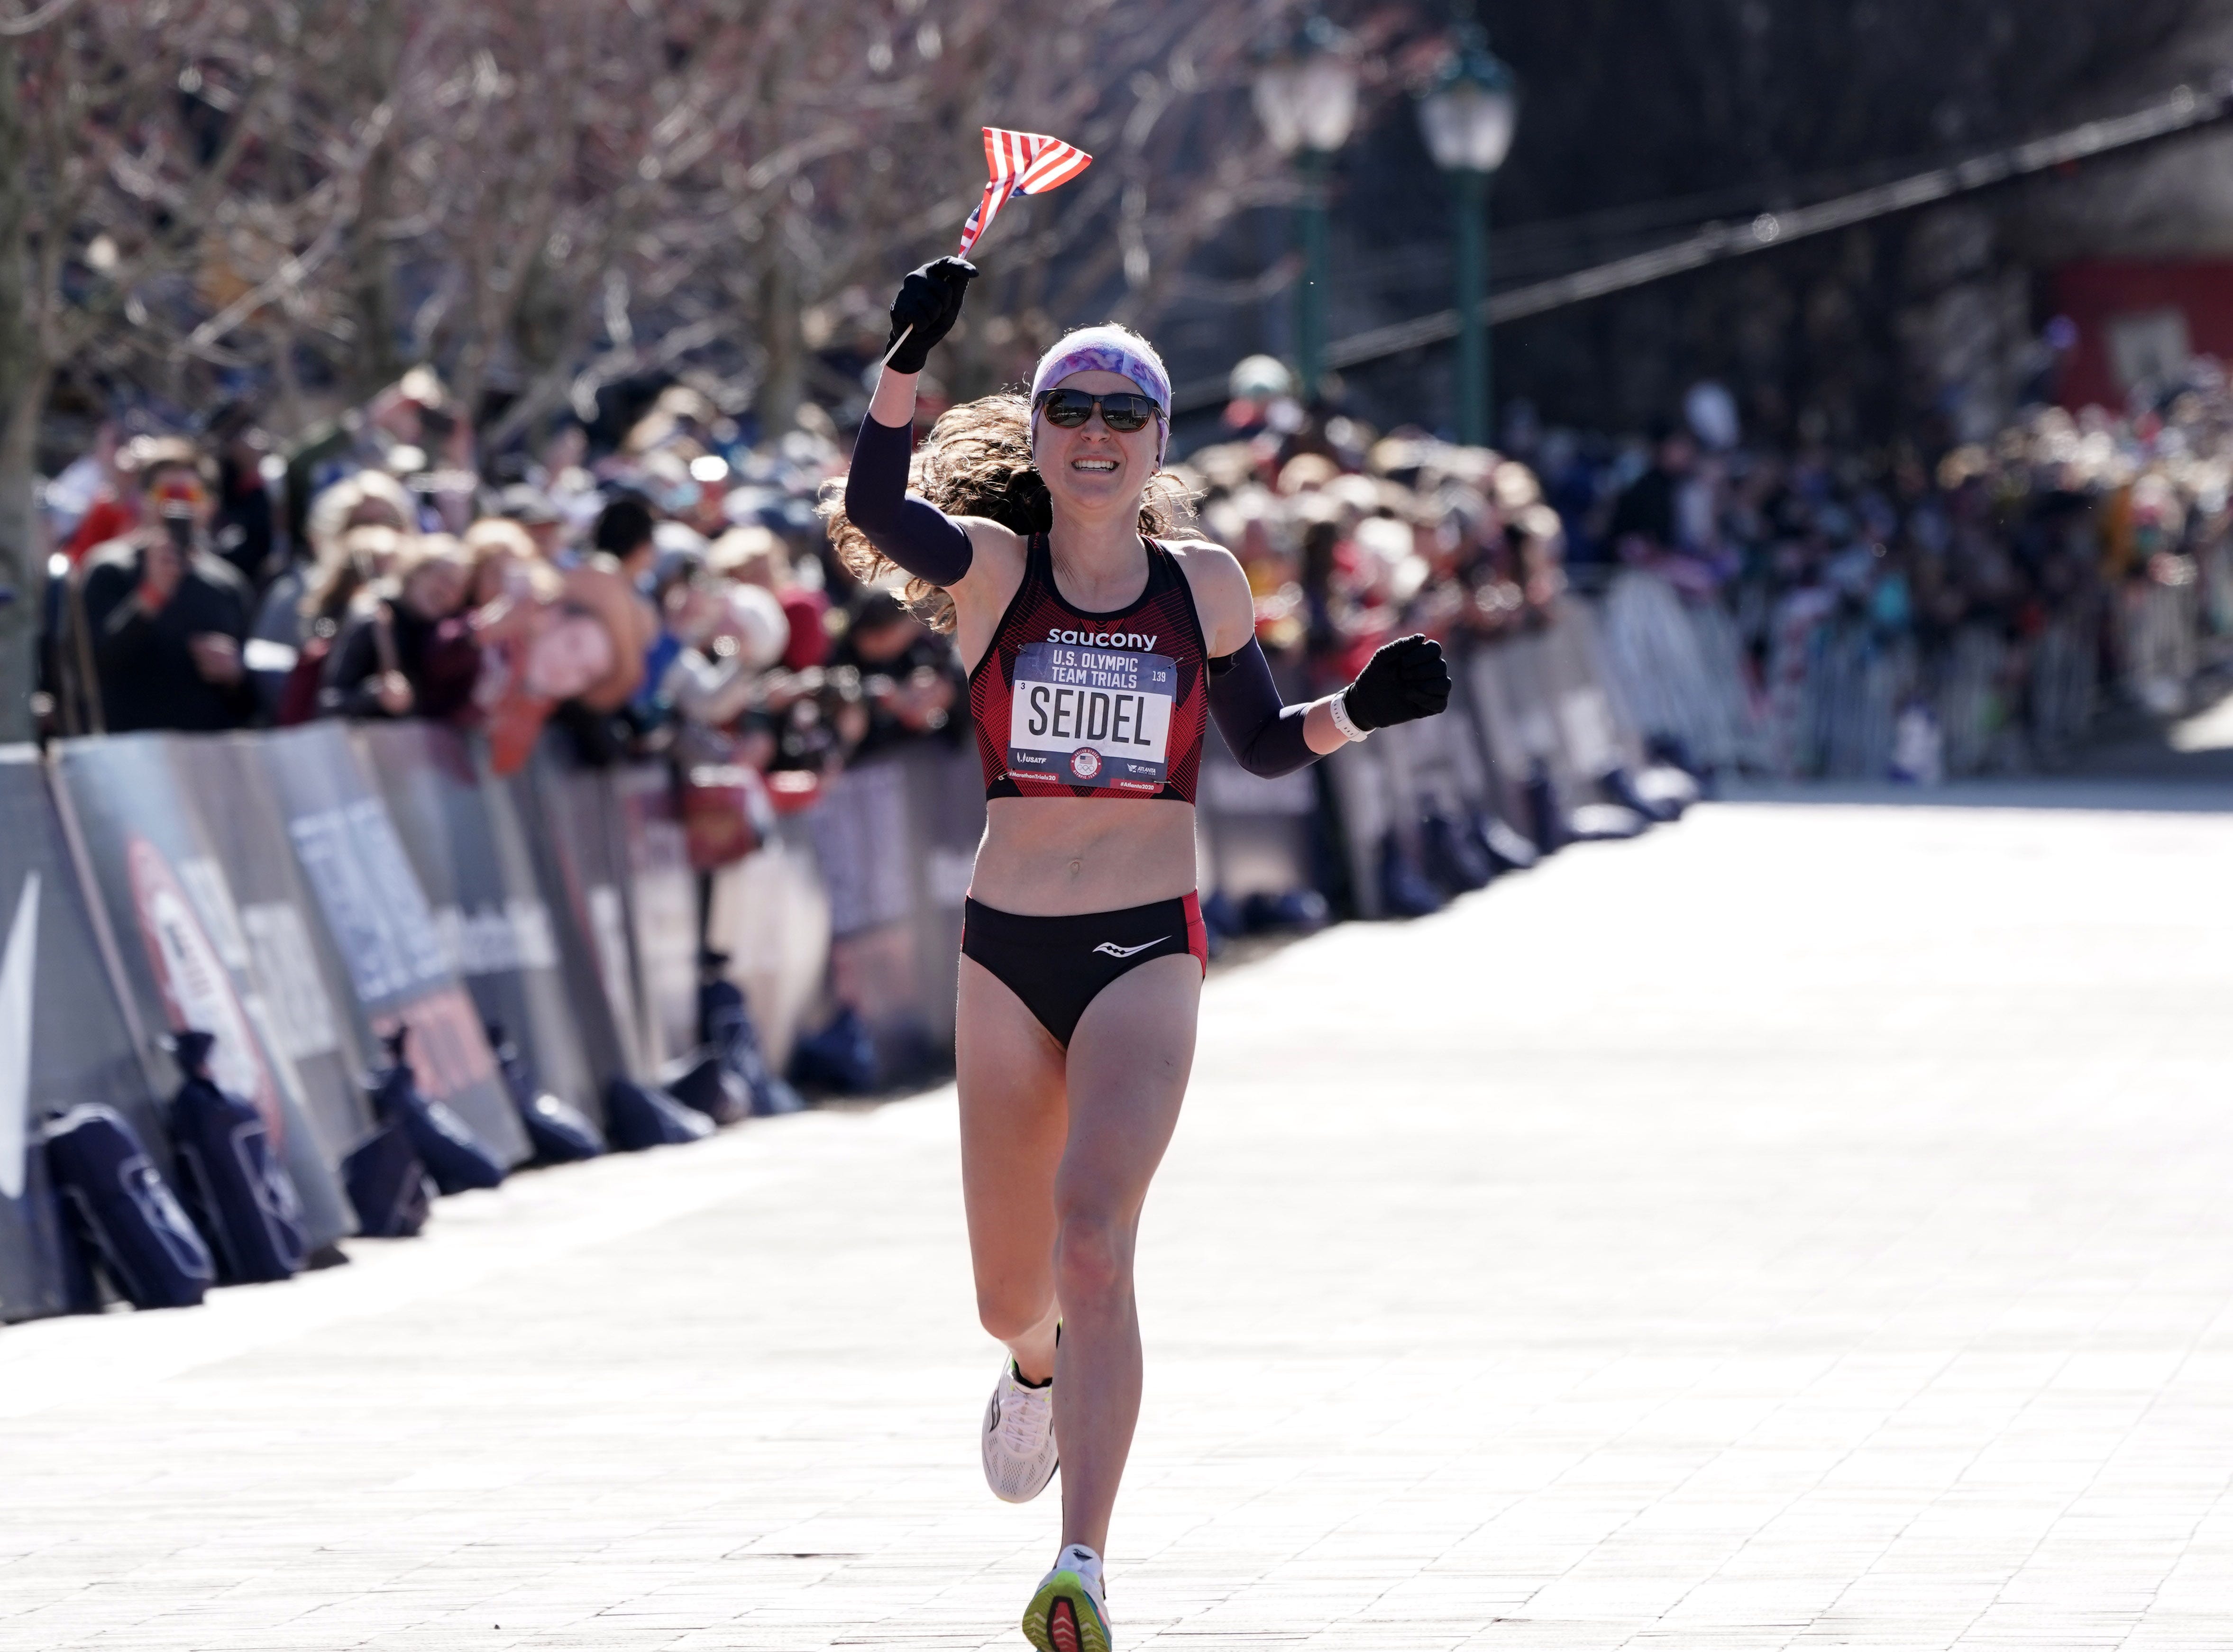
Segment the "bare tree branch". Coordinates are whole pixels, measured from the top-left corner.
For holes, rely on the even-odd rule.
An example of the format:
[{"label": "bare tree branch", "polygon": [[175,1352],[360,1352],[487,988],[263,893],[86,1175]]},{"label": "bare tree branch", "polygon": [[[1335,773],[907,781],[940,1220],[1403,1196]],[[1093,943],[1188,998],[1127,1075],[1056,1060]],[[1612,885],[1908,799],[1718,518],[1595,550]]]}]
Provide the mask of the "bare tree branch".
[{"label": "bare tree branch", "polygon": [[22,16],[0,18],[0,36],[20,38],[34,34],[57,21],[76,3],[78,0],[49,0],[48,3],[31,13]]}]

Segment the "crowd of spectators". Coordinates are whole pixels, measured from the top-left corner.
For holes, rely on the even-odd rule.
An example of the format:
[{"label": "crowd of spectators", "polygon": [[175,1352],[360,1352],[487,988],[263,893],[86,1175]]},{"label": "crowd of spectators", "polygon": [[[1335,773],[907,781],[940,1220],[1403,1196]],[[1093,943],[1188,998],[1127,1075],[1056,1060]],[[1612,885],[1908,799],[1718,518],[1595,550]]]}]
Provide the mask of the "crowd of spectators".
[{"label": "crowd of spectators", "polygon": [[[1738,446],[1726,407],[1694,394],[1693,419],[1629,449],[1546,439],[1537,454],[1567,528],[1570,569],[1578,585],[1599,592],[1615,665],[1656,659],[1650,675],[1663,683],[1683,675],[1654,631],[1663,587],[1679,595],[1698,669],[1736,676],[1743,693],[1722,733],[1710,728],[1701,696],[1662,715],[1730,746],[1726,758],[1774,773],[1932,780],[1949,774],[2053,769],[2068,763],[2106,707],[2164,719],[2189,710],[2233,644],[2233,398],[2216,365],[2203,360],[2123,413],[2035,406],[1990,440],[1927,455],[1906,449],[1866,456],[1808,441],[1788,453]],[[1649,699],[1651,687],[1631,682],[1631,698]]]},{"label": "crowd of spectators", "polygon": [[2233,660],[2233,398],[2215,364],[2200,360],[2123,414],[2035,407],[1991,441],[1938,452],[1844,451],[1815,439],[1785,452],[1740,442],[1734,403],[1715,385],[1695,388],[1677,420],[1626,441],[1538,429],[1521,409],[1501,455],[1337,417],[1312,420],[1286,397],[1279,364],[1258,360],[1236,369],[1227,439],[1193,452],[1183,465],[1210,532],[1240,554],[1259,593],[1262,641],[1320,688],[1341,681],[1379,640],[1408,629],[1482,642],[1559,624],[1581,602],[1626,713],[1664,753],[1697,769],[1931,781],[1953,774],[2051,768],[2069,761],[2104,705],[2175,717]]},{"label": "crowd of spectators", "polygon": [[1375,649],[1391,636],[1420,630],[1449,643],[1481,642],[1547,622],[1565,588],[1562,525],[1527,465],[1485,449],[1456,446],[1412,428],[1383,435],[1353,418],[1310,418],[1285,394],[1285,370],[1266,358],[1252,358],[1237,367],[1222,439],[1197,448],[1175,467],[1208,536],[1235,552],[1258,597],[1258,638],[1278,667],[1317,693],[1351,680]]},{"label": "crowd of spectators", "polygon": [[591,763],[667,753],[688,770],[719,766],[787,777],[778,784],[806,796],[850,758],[914,738],[957,738],[953,713],[964,687],[951,651],[888,592],[854,586],[830,560],[812,504],[818,484],[843,467],[836,433],[811,407],[800,427],[754,452],[704,396],[680,384],[664,391],[611,452],[593,459],[577,426],[496,480],[476,467],[471,434],[433,374],[417,369],[371,403],[282,450],[244,408],[226,408],[198,440],[175,435],[104,439],[44,492],[55,545],[43,704],[54,732],[221,730],[323,718],[426,718],[484,729],[500,771],[516,768],[551,727]]},{"label": "crowd of spectators", "polygon": [[[2081,738],[2104,691],[2158,716],[2178,712],[2233,630],[2233,393],[2207,362],[2128,416],[2041,409],[1986,445],[1865,456],[1813,440],[1781,453],[1741,444],[1728,396],[1707,385],[1647,439],[1599,440],[1511,420],[1505,454],[1302,410],[1276,363],[1257,357],[1236,368],[1223,429],[1174,467],[1208,533],[1238,554],[1259,596],[1259,636],[1296,688],[1317,693],[1349,679],[1386,638],[1411,629],[1476,646],[1559,624],[1586,604],[1631,719],[1691,767],[1916,777],[2059,764]],[[841,434],[811,406],[796,429],[753,448],[703,395],[680,384],[664,391],[609,452],[592,457],[578,426],[491,477],[437,379],[420,369],[362,408],[280,449],[244,406],[221,408],[201,437],[105,438],[45,491],[60,572],[50,604],[47,706],[56,731],[231,728],[329,716],[433,718],[485,728],[505,769],[555,725],[592,762],[648,753],[778,775],[803,791],[853,758],[915,739],[957,739],[966,688],[954,649],[889,589],[854,585],[829,553],[812,501],[844,464]]]}]

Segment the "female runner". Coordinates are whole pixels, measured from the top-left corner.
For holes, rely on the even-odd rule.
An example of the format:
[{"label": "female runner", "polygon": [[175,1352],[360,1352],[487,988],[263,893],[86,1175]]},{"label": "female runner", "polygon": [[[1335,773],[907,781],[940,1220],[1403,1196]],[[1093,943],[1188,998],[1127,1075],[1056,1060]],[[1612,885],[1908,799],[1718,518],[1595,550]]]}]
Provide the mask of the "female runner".
[{"label": "female runner", "polygon": [[1254,634],[1252,591],[1230,552],[1195,539],[1159,540],[1177,520],[1168,497],[1151,491],[1169,439],[1169,375],[1148,342],[1115,325],[1067,335],[1038,364],[1029,400],[998,396],[953,410],[931,433],[921,478],[927,498],[908,493],[917,374],[959,315],[973,266],[946,257],[908,275],[892,308],[893,340],[831,527],[842,556],[865,577],[897,567],[911,577],[908,594],[955,631],[969,679],[988,816],[966,907],[958,1006],[957,1056],[965,1205],[981,1322],[1009,1350],[981,1428],[981,1459],[996,1496],[1028,1501],[1063,1467],[1061,1551],[1024,1613],[1024,1632],[1039,1652],[1109,1652],[1102,1554],[1140,1404],[1142,1352],[1132,1276],[1136,1226],[1151,1177],[1173,1134],[1189,1072],[1207,947],[1197,899],[1194,800],[1206,722],[1212,715],[1239,761],[1262,776],[1290,772],[1377,727],[1442,712],[1451,685],[1438,645],[1417,635],[1386,645],[1344,692],[1307,706],[1283,706]]}]

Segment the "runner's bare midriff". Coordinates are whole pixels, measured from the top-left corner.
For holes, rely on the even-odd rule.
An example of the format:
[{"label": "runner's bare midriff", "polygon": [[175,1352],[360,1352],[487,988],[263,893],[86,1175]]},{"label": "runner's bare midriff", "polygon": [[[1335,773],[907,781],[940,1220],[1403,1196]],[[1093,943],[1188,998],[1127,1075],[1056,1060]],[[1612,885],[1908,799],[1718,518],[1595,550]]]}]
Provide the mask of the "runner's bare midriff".
[{"label": "runner's bare midriff", "polygon": [[1116,910],[1185,895],[1197,888],[1195,808],[1169,799],[1090,799],[1065,797],[992,798],[970,893],[986,905],[1020,915],[1052,916]]}]

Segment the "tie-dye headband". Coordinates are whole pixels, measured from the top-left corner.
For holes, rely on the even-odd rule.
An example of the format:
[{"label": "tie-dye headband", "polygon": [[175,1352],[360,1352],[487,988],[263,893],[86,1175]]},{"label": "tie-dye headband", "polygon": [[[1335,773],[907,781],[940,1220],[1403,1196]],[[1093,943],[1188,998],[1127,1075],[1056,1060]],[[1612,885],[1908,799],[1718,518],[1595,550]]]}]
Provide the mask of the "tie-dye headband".
[{"label": "tie-dye headband", "polygon": [[1040,359],[1032,381],[1031,400],[1035,407],[1042,394],[1073,374],[1090,371],[1113,372],[1129,379],[1157,406],[1159,431],[1158,463],[1169,439],[1170,385],[1167,369],[1151,346],[1130,331],[1111,325],[1080,328],[1060,338]]},{"label": "tie-dye headband", "polygon": [[1033,374],[1030,396],[1035,403],[1042,393],[1074,373],[1088,371],[1110,371],[1129,378],[1168,415],[1171,399],[1170,383],[1164,365],[1149,345],[1130,332],[1110,325],[1077,329],[1059,339],[1042,357]]}]

